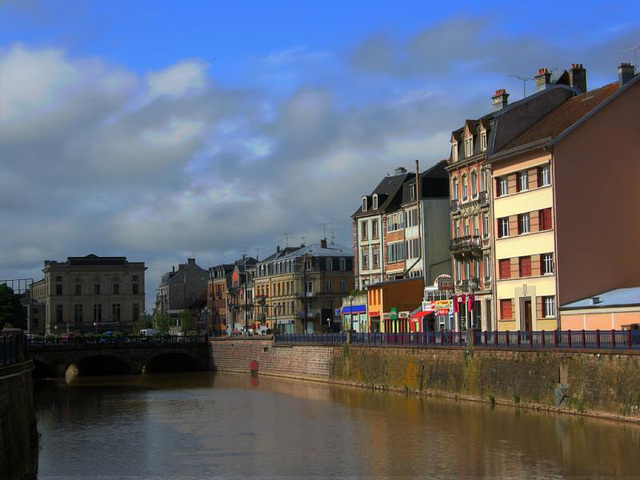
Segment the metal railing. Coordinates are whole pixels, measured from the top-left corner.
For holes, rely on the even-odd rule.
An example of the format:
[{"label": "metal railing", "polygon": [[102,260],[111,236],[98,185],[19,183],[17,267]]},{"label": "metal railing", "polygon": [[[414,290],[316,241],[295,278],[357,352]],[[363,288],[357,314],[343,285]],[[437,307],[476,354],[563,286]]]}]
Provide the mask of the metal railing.
[{"label": "metal railing", "polygon": [[134,336],[112,337],[72,337],[68,338],[60,337],[44,337],[27,339],[27,347],[50,347],[73,346],[101,346],[107,344],[123,344],[127,345],[136,344],[144,345],[153,344],[195,344],[206,343],[210,338],[206,335],[189,335],[181,336],[161,335],[153,336]]},{"label": "metal railing", "polygon": [[14,364],[19,361],[19,343],[24,341],[23,337],[9,336],[0,336],[0,366],[5,366]]},{"label": "metal railing", "polygon": [[[630,351],[640,351],[640,330],[613,330],[577,331],[568,330],[564,331],[510,331],[440,332],[380,333],[349,333],[351,345],[407,347],[425,347],[470,346],[481,348],[534,349],[568,349],[579,350],[584,349]],[[302,344],[326,344],[333,345],[347,342],[348,334],[343,332],[327,334],[318,333],[308,334],[278,334],[274,336],[275,343]]]}]

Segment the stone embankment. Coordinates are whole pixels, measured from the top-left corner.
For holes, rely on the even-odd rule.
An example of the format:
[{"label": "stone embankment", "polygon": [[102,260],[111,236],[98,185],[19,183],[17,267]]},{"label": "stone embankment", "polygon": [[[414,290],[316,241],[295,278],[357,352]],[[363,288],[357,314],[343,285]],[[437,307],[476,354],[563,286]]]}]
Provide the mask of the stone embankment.
[{"label": "stone embankment", "polygon": [[37,426],[31,372],[33,368],[32,360],[27,360],[21,330],[3,330],[0,334],[2,360],[0,365],[0,478],[10,480],[28,480],[35,479],[37,475],[38,455],[38,441]]},{"label": "stone embankment", "polygon": [[285,345],[275,344],[269,339],[227,339],[211,341],[213,366],[216,370],[250,373],[252,361],[262,374],[390,390],[466,399],[499,404],[597,416],[640,423],[640,354],[609,351],[586,351],[512,350],[488,348],[445,347],[431,348],[404,348],[343,345],[339,346]]}]

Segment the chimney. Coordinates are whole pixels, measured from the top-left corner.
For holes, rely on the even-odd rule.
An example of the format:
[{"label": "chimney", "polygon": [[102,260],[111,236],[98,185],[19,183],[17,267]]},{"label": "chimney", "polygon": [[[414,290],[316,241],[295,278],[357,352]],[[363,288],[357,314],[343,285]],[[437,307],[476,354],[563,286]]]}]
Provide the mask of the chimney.
[{"label": "chimney", "polygon": [[546,89],[550,84],[551,73],[549,72],[547,68],[540,68],[535,78],[536,84],[536,91],[540,91]]},{"label": "chimney", "polygon": [[395,170],[394,175],[399,175],[406,174],[407,172],[407,170],[403,167],[397,167]]},{"label": "chimney", "polygon": [[635,67],[629,63],[621,63],[618,68],[619,87],[623,86],[631,80],[635,75]]},{"label": "chimney", "polygon": [[586,71],[582,64],[572,64],[569,71],[570,79],[571,86],[578,90],[581,93],[585,93],[587,90],[587,84]]},{"label": "chimney", "polygon": [[591,303],[592,305],[596,305],[602,303],[599,297],[600,296],[595,296],[591,298]]},{"label": "chimney", "polygon": [[278,245],[276,249],[276,253],[279,254],[280,252],[280,246]]},{"label": "chimney", "polygon": [[195,265],[195,258],[188,258],[187,265]]},{"label": "chimney", "polygon": [[493,111],[497,111],[502,109],[506,107],[508,103],[508,98],[509,94],[503,89],[498,89],[492,97]]},{"label": "chimney", "polygon": [[325,238],[321,239],[320,244],[321,248],[326,249],[327,247],[327,240],[328,239]]}]

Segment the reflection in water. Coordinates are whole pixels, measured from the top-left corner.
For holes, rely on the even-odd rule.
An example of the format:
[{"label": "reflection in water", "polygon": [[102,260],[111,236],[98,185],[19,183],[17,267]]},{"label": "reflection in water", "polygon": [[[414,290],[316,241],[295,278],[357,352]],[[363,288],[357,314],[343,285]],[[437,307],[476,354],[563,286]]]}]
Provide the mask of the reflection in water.
[{"label": "reflection in water", "polygon": [[210,478],[214,476],[306,477],[310,476],[363,478],[409,477],[432,478],[589,478],[636,477],[635,455],[640,451],[640,428],[624,424],[502,408],[493,409],[487,405],[376,392],[272,378],[198,372],[192,373],[92,378],[81,377],[68,387],[64,382],[46,381],[36,383],[41,438],[40,479],[93,477],[150,479],[171,478]]}]

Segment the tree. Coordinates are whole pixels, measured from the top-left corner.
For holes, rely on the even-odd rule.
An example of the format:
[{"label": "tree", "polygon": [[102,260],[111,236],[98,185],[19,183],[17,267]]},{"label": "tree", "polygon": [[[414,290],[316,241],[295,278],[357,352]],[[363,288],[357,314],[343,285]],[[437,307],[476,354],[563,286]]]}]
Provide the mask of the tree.
[{"label": "tree", "polygon": [[168,315],[164,314],[160,314],[155,317],[155,327],[160,333],[164,334],[169,333],[169,329],[171,328],[173,321]]},{"label": "tree", "polygon": [[141,315],[139,319],[134,326],[134,332],[137,334],[143,329],[151,328],[153,324],[153,316],[145,312],[143,315]]},{"label": "tree", "polygon": [[183,310],[179,315],[180,324],[181,330],[185,334],[193,330],[193,319],[192,312],[188,310]]},{"label": "tree", "polygon": [[12,327],[26,329],[26,313],[24,308],[21,304],[19,295],[15,294],[11,288],[3,284],[0,287],[0,331],[6,324],[10,324]]}]

